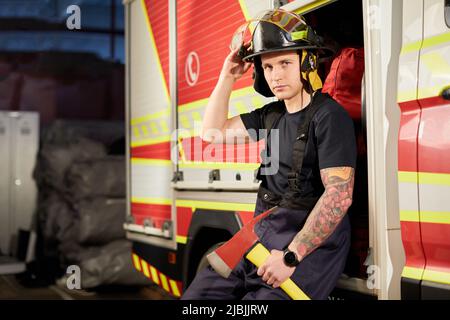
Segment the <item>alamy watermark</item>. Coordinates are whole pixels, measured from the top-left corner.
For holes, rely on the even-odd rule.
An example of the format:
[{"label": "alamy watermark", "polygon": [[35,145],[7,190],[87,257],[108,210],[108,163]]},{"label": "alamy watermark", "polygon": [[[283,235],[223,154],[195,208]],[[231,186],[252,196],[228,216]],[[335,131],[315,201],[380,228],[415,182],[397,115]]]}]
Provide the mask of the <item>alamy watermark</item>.
[{"label": "alamy watermark", "polygon": [[80,290],[81,288],[81,270],[79,266],[77,265],[70,265],[67,269],[66,274],[68,274],[67,280],[66,281],[66,285],[69,290]]},{"label": "alamy watermark", "polygon": [[69,30],[81,30],[81,10],[79,6],[77,5],[71,5],[67,7],[66,12],[66,13],[69,14],[68,18],[66,20],[66,25]]}]

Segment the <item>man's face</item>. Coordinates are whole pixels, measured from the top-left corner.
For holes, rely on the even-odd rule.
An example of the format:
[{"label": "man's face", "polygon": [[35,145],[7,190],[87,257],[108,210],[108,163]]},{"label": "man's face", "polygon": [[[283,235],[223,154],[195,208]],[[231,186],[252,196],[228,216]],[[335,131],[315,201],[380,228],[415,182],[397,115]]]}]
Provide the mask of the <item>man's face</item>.
[{"label": "man's face", "polygon": [[261,58],[262,66],[265,78],[270,88],[276,97],[280,100],[288,100],[300,94],[303,88],[300,76],[300,62],[298,53],[294,50],[290,51],[286,51],[262,54]]}]

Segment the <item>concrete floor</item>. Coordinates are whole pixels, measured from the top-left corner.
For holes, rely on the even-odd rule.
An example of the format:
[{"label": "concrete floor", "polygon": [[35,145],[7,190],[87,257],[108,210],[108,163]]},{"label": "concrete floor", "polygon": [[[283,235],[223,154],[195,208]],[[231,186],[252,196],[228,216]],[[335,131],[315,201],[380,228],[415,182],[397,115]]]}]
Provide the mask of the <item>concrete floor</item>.
[{"label": "concrete floor", "polygon": [[133,300],[172,300],[174,299],[163,290],[154,284],[149,284],[149,286],[139,287],[131,287],[119,286],[98,288],[96,291],[78,290],[70,290],[63,286],[53,285],[48,287],[30,288],[21,285],[15,275],[0,275],[0,300],[8,299],[9,300],[23,299],[28,300],[110,300],[118,299],[122,300],[126,299]]}]

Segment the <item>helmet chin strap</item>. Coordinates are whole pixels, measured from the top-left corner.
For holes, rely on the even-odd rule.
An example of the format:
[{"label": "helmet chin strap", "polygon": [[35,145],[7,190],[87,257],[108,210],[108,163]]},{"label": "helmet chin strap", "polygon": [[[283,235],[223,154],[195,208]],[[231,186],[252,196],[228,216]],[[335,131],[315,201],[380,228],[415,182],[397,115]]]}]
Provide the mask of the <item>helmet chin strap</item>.
[{"label": "helmet chin strap", "polygon": [[322,88],[323,86],[322,82],[318,74],[317,63],[317,55],[314,54],[306,50],[302,50],[301,61],[301,75],[304,80],[309,83],[313,92],[314,92]]}]

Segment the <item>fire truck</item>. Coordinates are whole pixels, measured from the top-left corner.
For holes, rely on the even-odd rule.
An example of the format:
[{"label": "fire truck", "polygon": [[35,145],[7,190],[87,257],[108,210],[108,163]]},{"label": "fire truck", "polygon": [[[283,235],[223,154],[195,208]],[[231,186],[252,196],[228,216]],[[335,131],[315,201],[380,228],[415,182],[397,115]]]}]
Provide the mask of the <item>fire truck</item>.
[{"label": "fire truck", "polygon": [[[361,94],[358,110],[350,112],[358,135],[358,157],[353,204],[348,213],[352,227],[352,242],[346,268],[329,299],[417,299],[450,298],[450,146],[450,0],[306,0],[284,1],[262,0],[124,0],[126,15],[126,92],[128,213],[124,227],[133,245],[132,257],[135,268],[174,297],[180,297],[199,270],[207,265],[206,254],[227,240],[252,218],[259,184],[255,177],[265,141],[236,145],[208,144],[200,138],[202,114],[217,80],[233,34],[237,28],[263,10],[279,8],[301,14],[320,35],[342,48],[357,48],[363,52],[364,75],[357,85]],[[229,117],[259,108],[272,100],[255,93],[251,70],[235,84],[229,106]],[[328,69],[324,67],[320,75],[326,80]]]}]

